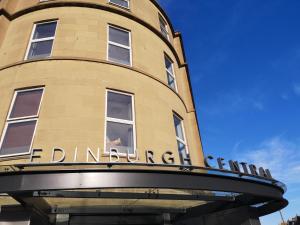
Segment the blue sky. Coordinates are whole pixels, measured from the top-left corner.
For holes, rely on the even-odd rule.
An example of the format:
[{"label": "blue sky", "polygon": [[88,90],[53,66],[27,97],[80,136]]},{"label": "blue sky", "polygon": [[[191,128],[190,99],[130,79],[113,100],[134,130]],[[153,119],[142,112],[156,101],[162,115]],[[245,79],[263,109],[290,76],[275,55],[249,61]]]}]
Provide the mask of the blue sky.
[{"label": "blue sky", "polygon": [[[293,217],[300,212],[300,136],[299,128],[300,118],[300,0],[160,0],[172,21],[176,30],[182,32],[184,40],[186,53],[190,69],[205,154],[209,154],[236,159],[243,159],[270,168],[276,178],[286,183],[288,187],[287,197],[291,204],[283,212],[285,219]],[[279,212],[262,218],[262,225],[277,225],[280,221]]]}]

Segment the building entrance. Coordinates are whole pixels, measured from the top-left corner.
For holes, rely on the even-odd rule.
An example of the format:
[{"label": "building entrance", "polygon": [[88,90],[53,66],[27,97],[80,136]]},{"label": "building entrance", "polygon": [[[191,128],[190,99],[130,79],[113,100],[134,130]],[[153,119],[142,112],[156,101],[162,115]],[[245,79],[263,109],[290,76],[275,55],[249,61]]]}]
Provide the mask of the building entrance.
[{"label": "building entrance", "polygon": [[[165,221],[163,216],[159,215],[112,215],[90,216],[76,216],[76,215],[70,217],[69,225],[122,225],[168,225],[167,221]],[[62,225],[64,224],[60,224],[58,225]]]}]

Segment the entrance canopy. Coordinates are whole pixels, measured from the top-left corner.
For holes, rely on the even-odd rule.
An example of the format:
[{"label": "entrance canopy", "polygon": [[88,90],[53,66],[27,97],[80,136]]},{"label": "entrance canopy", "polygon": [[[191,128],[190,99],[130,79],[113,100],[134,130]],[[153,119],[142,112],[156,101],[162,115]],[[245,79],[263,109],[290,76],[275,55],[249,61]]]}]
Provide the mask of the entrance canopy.
[{"label": "entrance canopy", "polygon": [[251,208],[252,212],[258,217],[283,209],[288,203],[283,197],[285,186],[276,180],[259,178],[251,175],[242,177],[238,174],[207,169],[201,172],[190,170],[173,171],[159,170],[141,170],[107,169],[67,169],[41,171],[25,170],[2,173],[0,177],[0,188],[2,209],[13,207],[19,204],[32,207],[47,216],[59,214],[82,215],[118,214],[131,215],[141,214],[146,215],[158,215],[166,213],[172,216],[173,223],[182,222],[227,209],[233,209],[246,206]]}]

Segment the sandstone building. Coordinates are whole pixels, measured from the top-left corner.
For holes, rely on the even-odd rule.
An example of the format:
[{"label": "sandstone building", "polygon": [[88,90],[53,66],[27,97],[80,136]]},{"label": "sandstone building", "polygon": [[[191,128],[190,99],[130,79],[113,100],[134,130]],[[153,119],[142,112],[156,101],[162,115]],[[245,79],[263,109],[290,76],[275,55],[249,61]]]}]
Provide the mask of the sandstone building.
[{"label": "sandstone building", "polygon": [[[237,185],[218,175],[221,171],[212,169],[215,173],[213,177],[205,166],[188,69],[181,34],[175,31],[166,14],[155,0],[0,0],[0,124],[1,128],[0,151],[0,204],[2,208],[0,215],[0,224],[75,224],[195,224],[195,218],[201,224],[216,224],[216,214],[235,207],[230,205],[221,210],[207,204],[222,204],[235,202],[236,197],[219,195],[216,191],[245,193],[255,195],[254,190],[247,190],[250,181],[236,179]],[[258,192],[262,189],[266,196],[254,202],[265,202],[277,196],[279,206],[273,206],[271,211],[275,211],[286,203],[282,198],[283,188],[268,184],[271,192],[261,183],[255,184]],[[237,224],[249,224],[260,216],[247,208],[238,209],[241,219]],[[248,197],[245,205],[249,207],[253,202]],[[192,213],[197,209],[203,213]]]}]

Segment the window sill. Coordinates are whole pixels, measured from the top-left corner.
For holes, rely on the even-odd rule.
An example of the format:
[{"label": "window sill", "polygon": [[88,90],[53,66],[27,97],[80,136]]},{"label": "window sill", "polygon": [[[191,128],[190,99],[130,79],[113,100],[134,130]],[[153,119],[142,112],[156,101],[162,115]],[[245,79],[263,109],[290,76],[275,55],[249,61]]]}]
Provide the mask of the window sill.
[{"label": "window sill", "polygon": [[14,160],[27,159],[30,157],[31,153],[32,152],[28,152],[28,153],[17,154],[5,155],[0,155],[0,162],[5,161],[10,161]]}]

